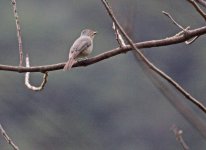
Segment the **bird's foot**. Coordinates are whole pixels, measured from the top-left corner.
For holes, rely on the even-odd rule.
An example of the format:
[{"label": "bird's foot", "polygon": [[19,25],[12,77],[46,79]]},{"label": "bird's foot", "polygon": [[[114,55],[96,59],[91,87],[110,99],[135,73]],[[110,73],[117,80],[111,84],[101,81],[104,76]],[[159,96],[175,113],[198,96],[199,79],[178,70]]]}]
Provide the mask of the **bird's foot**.
[{"label": "bird's foot", "polygon": [[78,57],[77,62],[87,60],[89,58],[85,57],[83,58],[79,58]]}]

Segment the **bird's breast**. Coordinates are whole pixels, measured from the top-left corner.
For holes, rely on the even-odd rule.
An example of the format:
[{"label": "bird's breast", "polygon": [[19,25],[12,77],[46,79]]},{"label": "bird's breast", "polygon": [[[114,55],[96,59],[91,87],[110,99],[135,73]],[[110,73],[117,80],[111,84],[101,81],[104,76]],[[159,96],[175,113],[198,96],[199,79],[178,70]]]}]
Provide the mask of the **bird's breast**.
[{"label": "bird's breast", "polygon": [[91,53],[93,49],[93,45],[90,45],[87,49],[83,50],[80,54],[79,57],[83,57],[87,56]]}]

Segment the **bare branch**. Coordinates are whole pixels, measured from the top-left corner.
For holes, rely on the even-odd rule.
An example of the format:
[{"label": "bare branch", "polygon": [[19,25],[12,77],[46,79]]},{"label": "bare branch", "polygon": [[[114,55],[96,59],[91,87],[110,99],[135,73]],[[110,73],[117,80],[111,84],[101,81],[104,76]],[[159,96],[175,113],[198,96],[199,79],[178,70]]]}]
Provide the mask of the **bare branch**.
[{"label": "bare branch", "polygon": [[113,23],[112,27],[115,32],[116,39],[120,47],[121,48],[125,46],[126,46],[126,45],[121,35],[120,33],[119,35],[119,32],[115,25],[115,23]]},{"label": "bare branch", "polygon": [[5,140],[9,143],[8,144],[12,146],[14,150],[19,150],[18,146],[16,146],[12,140],[7,134],[5,130],[3,128],[1,124],[0,125],[0,131]]},{"label": "bare branch", "polygon": [[163,78],[165,79],[171,84],[181,93],[189,100],[197,106],[205,113],[206,113],[206,107],[199,101],[192,96],[185,90],[176,82],[169,76],[161,70],[158,68],[147,59],[144,55],[136,46],[130,38],[126,33],[119,23],[116,19],[111,8],[106,0],[102,0],[102,2],[104,5],[109,15],[113,21],[114,22],[121,33],[122,34],[133,49],[136,50],[136,51],[141,59],[142,62],[151,69]]},{"label": "bare branch", "polygon": [[[29,80],[30,76],[30,72],[26,72],[25,75],[25,85],[26,85],[28,89],[30,89],[34,91],[39,91],[43,90],[43,89],[45,86],[47,82],[48,78],[48,72],[45,72],[43,78],[43,80],[40,86],[39,87],[33,86],[31,85]],[[30,67],[29,57],[27,54],[26,59],[26,67]]]},{"label": "bare branch", "polygon": [[183,131],[179,129],[174,125],[171,127],[171,129],[175,135],[176,137],[176,139],[181,145],[184,150],[189,150],[189,147],[185,142],[182,136],[183,132]]},{"label": "bare branch", "polygon": [[19,60],[20,58],[19,66],[23,66],[23,52],[22,48],[23,50],[22,41],[21,30],[19,21],[18,12],[17,14],[16,0],[11,0],[12,2],[13,10],[16,23],[17,34],[19,49]]},{"label": "bare branch", "polygon": [[199,6],[196,2],[195,0],[186,0],[193,5],[193,6],[197,11],[204,19],[206,22],[206,14]]},{"label": "bare branch", "polygon": [[184,32],[184,34],[188,34],[188,30],[190,27],[189,25],[186,29],[185,27],[185,29],[187,32],[181,31],[176,34],[175,35],[175,36],[179,36],[183,34]]},{"label": "bare branch", "polygon": [[[140,62],[140,65],[146,74],[149,78],[151,82],[155,85],[165,97],[174,107],[195,129],[206,139],[206,122],[198,115],[197,114],[189,105],[185,105],[185,104],[181,99],[182,97],[177,94],[176,93],[173,88],[161,79],[155,72],[151,70],[146,66]],[[135,59],[136,57],[138,61],[138,57],[136,52],[134,50]]]},{"label": "bare branch", "polygon": [[[174,20],[170,14],[168,12],[162,11],[162,13],[172,20],[173,23],[181,29],[183,30],[174,36],[178,36],[182,34],[187,34],[188,33],[188,29],[191,27],[189,26],[185,28],[184,28]],[[185,45],[186,43],[188,45],[193,43],[199,36],[195,36],[197,37],[192,37],[194,38],[187,40],[189,41],[185,41]]]},{"label": "bare branch", "polygon": [[195,36],[195,37],[189,40],[185,41],[185,44],[189,45],[190,44],[191,44],[196,41],[199,37],[200,36]]},{"label": "bare branch", "polygon": [[[206,26],[192,30],[188,30],[188,34],[185,36],[186,35],[174,36],[168,37],[163,39],[146,41],[137,43],[135,43],[135,46],[139,48],[150,48],[155,47],[166,46],[181,43],[196,36],[200,36],[206,34]],[[0,65],[0,70],[17,72],[21,73],[30,72],[40,72],[44,73],[48,71],[62,70],[65,65],[66,64],[62,62],[62,63],[48,65],[40,66],[24,67],[14,66],[4,65]],[[125,53],[132,50],[132,47],[128,45],[127,45],[123,48],[117,48],[110,50],[107,51],[96,56],[85,60],[79,61],[72,66],[74,67],[78,67],[91,65],[101,61],[117,55]]]},{"label": "bare branch", "polygon": [[205,7],[206,7],[206,1],[204,0],[196,0],[198,3]]},{"label": "bare branch", "polygon": [[[168,17],[170,19],[171,19],[173,23],[185,32],[186,32],[188,31],[184,28],[173,19],[173,18],[168,12],[162,11],[162,13]],[[188,29],[189,29],[189,28],[188,27]]]}]

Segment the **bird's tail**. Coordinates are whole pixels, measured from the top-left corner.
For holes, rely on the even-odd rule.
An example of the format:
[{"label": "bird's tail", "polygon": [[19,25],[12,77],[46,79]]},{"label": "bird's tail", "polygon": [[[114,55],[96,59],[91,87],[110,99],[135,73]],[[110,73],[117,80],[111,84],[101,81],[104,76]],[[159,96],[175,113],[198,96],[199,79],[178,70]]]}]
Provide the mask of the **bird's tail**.
[{"label": "bird's tail", "polygon": [[73,65],[76,61],[72,58],[70,58],[65,65],[63,69],[64,71],[69,70],[71,69]]}]

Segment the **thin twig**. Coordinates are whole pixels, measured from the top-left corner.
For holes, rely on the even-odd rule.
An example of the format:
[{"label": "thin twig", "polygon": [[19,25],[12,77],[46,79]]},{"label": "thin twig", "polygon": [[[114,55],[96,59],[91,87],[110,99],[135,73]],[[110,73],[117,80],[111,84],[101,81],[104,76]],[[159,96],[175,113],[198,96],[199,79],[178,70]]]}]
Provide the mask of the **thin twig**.
[{"label": "thin twig", "polygon": [[4,129],[3,128],[1,124],[0,125],[0,131],[5,140],[9,143],[8,144],[12,146],[14,150],[19,150],[18,146],[16,146],[12,140],[8,135]]},{"label": "thin twig", "polygon": [[115,23],[113,23],[112,27],[115,32],[116,39],[121,49],[122,48],[125,46],[126,46],[126,45],[121,35],[115,25]]},{"label": "thin twig", "polygon": [[184,140],[182,135],[183,133],[183,131],[179,129],[174,125],[171,127],[171,129],[176,137],[176,139],[180,144],[182,146],[183,150],[189,150],[189,147]]},{"label": "thin twig", "polygon": [[[30,76],[30,72],[26,72],[25,75],[25,85],[26,85],[28,89],[30,89],[34,91],[39,91],[43,90],[43,89],[45,86],[47,82],[48,78],[48,72],[45,72],[43,78],[43,80],[40,86],[39,87],[33,86],[31,85],[29,80]],[[29,57],[27,54],[25,61],[26,59],[26,67],[30,67]]]},{"label": "thin twig", "polygon": [[[189,25],[188,27],[184,28],[173,19],[173,18],[168,12],[162,11],[163,14],[167,16],[170,20],[172,20],[173,23],[181,29],[183,30],[174,36],[178,36],[182,34],[188,34],[188,31],[190,27]],[[185,41],[185,44],[190,45],[188,44],[192,44],[199,36],[195,36],[197,37],[192,37],[194,38],[187,40],[189,41]]]},{"label": "thin twig", "polygon": [[19,66],[23,66],[23,52],[22,48],[23,50],[22,41],[21,30],[20,26],[19,19],[17,11],[16,0],[11,0],[12,2],[13,10],[16,23],[17,34],[19,49],[19,57],[20,61],[19,62]]},{"label": "thin twig", "polygon": [[204,19],[206,22],[206,14],[199,6],[196,2],[195,0],[186,0],[193,5],[193,6],[197,11]]},{"label": "thin twig", "polygon": [[112,19],[112,20],[116,25],[116,26],[122,34],[133,49],[136,50],[139,56],[145,65],[146,65],[155,72],[165,79],[170,83],[181,93],[189,100],[197,106],[205,113],[206,113],[206,107],[199,101],[192,96],[185,90],[176,82],[169,76],[161,70],[158,68],[146,58],[142,52],[138,49],[130,38],[121,26],[115,17],[111,8],[109,4],[106,0],[101,0],[105,7],[108,13]]},{"label": "thin twig", "polygon": [[[173,23],[185,32],[186,32],[188,31],[184,28],[173,19],[173,18],[168,12],[162,11],[162,13],[172,20]],[[188,27],[188,29],[189,29],[189,28]]]},{"label": "thin twig", "polygon": [[[176,34],[175,35],[175,36],[179,36],[183,34],[184,33],[186,32],[183,31],[181,31]],[[189,26],[186,28],[185,29],[187,32],[185,35],[188,34],[188,29],[189,31],[190,26]]]},{"label": "thin twig", "polygon": [[197,36],[189,40],[185,41],[185,44],[189,45],[190,44],[191,44],[196,41],[199,37],[200,36]]},{"label": "thin twig", "polygon": [[206,1],[204,0],[196,0],[198,3],[205,7],[206,7]]}]

